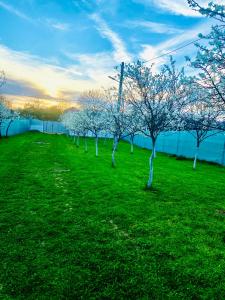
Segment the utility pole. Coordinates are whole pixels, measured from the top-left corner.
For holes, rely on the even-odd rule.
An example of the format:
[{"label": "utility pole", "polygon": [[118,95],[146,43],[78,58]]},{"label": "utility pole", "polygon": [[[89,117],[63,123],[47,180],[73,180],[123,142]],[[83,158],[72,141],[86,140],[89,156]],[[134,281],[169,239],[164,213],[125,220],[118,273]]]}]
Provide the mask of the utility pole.
[{"label": "utility pole", "polygon": [[119,84],[118,97],[118,108],[117,106],[118,112],[119,112],[122,106],[123,109],[124,105],[123,95],[123,87],[124,71],[124,62],[121,63],[120,74]]},{"label": "utility pole", "polygon": [[[120,113],[121,108],[121,104],[123,109],[124,107],[123,92],[123,88],[124,70],[124,62],[122,62],[120,66],[120,71],[119,80],[115,79],[114,77],[108,76],[111,79],[119,83],[118,95],[117,108],[117,113]],[[115,167],[115,157],[114,159],[115,152],[117,149],[118,141],[118,137],[116,133],[114,133],[114,135],[113,140],[114,140],[113,144],[112,161],[112,166]],[[116,124],[117,129],[115,130],[118,130],[118,124]]]},{"label": "utility pole", "polygon": [[118,113],[120,110],[122,105],[122,109],[124,107],[123,94],[122,96],[123,92],[123,87],[124,71],[124,67],[125,65],[123,61],[120,66],[120,73],[119,80],[118,80],[111,76],[107,76],[111,79],[119,83],[118,98],[117,107]]}]

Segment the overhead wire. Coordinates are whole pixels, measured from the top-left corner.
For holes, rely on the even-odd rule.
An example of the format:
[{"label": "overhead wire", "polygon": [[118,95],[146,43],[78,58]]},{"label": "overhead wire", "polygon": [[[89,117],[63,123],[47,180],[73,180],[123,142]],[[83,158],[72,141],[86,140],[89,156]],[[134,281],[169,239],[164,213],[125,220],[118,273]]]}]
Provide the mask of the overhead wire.
[{"label": "overhead wire", "polygon": [[197,42],[203,38],[199,38],[195,40],[185,44],[181,46],[169,51],[165,53],[160,55],[148,60],[147,60],[142,63],[146,63],[151,61],[156,60],[162,57],[167,56],[184,48],[188,46]]}]

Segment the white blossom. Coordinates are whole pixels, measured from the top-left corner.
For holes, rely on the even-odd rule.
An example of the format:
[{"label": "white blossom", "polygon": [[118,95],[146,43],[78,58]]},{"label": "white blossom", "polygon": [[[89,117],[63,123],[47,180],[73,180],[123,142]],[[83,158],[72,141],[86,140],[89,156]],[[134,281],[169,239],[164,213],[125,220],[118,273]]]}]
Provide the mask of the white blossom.
[{"label": "white blossom", "polygon": [[225,5],[218,5],[211,2],[207,8],[201,7],[197,2],[193,0],[189,0],[189,4],[195,9],[199,10],[199,12],[208,17],[211,17],[220,21],[220,23],[212,27],[211,31],[208,35],[204,36],[202,34],[198,35],[204,40],[204,45],[199,43],[195,44],[198,50],[195,60],[192,60],[188,57],[186,57],[190,63],[191,67],[195,68],[199,73],[195,78],[195,82],[201,87],[210,91],[212,101],[220,105],[225,112]]},{"label": "white blossom", "polygon": [[195,139],[196,145],[195,156],[193,165],[193,169],[196,169],[196,165],[198,157],[199,149],[203,141],[216,134],[220,131],[221,123],[221,112],[218,106],[211,102],[211,93],[206,89],[200,88],[197,84],[192,84],[188,94],[187,93],[188,100],[187,105],[183,109],[182,113],[182,117],[184,129],[190,133]]},{"label": "white blossom", "polygon": [[140,131],[147,136],[151,138],[152,142],[152,153],[149,160],[150,167],[149,178],[147,185],[148,189],[152,186],[153,178],[153,163],[155,155],[155,147],[157,139],[160,133],[164,131],[177,130],[180,126],[181,122],[180,113],[180,109],[182,105],[182,100],[185,94],[185,87],[184,80],[185,78],[183,69],[179,71],[176,70],[175,63],[171,57],[170,64],[163,67],[159,73],[154,73],[151,67],[147,67],[140,61],[134,64],[129,64],[126,68],[126,84],[129,101],[137,114],[141,124]]}]

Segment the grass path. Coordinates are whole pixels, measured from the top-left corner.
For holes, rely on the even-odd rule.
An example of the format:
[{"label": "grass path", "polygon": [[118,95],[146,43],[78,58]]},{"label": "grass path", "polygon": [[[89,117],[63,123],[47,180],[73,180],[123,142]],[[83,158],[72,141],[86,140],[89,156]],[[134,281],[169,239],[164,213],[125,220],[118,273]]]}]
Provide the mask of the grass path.
[{"label": "grass path", "polygon": [[29,133],[0,141],[0,299],[164,299],[225,299],[225,170],[221,167],[204,163],[200,163],[196,172],[192,171],[192,162],[187,160],[180,161],[162,154],[158,154],[155,163],[155,188],[153,192],[145,191],[144,186],[148,176],[148,151],[136,147],[133,156],[129,152],[129,145],[121,142],[117,155],[117,169],[111,168],[111,140],[105,145],[100,140],[99,157],[94,156],[94,142],[89,140],[89,152],[85,153],[81,143],[79,150],[66,136],[47,135],[35,133]]}]

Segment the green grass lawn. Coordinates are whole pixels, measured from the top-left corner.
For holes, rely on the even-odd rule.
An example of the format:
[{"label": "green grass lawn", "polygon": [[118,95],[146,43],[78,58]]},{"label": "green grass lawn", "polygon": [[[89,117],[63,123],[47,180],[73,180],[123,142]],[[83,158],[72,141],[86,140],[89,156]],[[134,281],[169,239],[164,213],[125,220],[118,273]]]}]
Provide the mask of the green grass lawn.
[{"label": "green grass lawn", "polygon": [[163,154],[158,154],[155,163],[154,191],[146,191],[145,186],[148,176],[148,150],[137,148],[132,156],[129,152],[129,145],[121,142],[116,156],[117,166],[114,170],[111,166],[111,140],[105,145],[100,140],[99,157],[94,157],[94,140],[89,140],[89,153],[84,153],[82,140],[80,148],[76,148],[70,139],[64,136],[29,133],[0,141],[0,299],[165,299],[225,299],[225,168],[200,162],[197,171],[192,171],[192,161],[173,158]]}]

